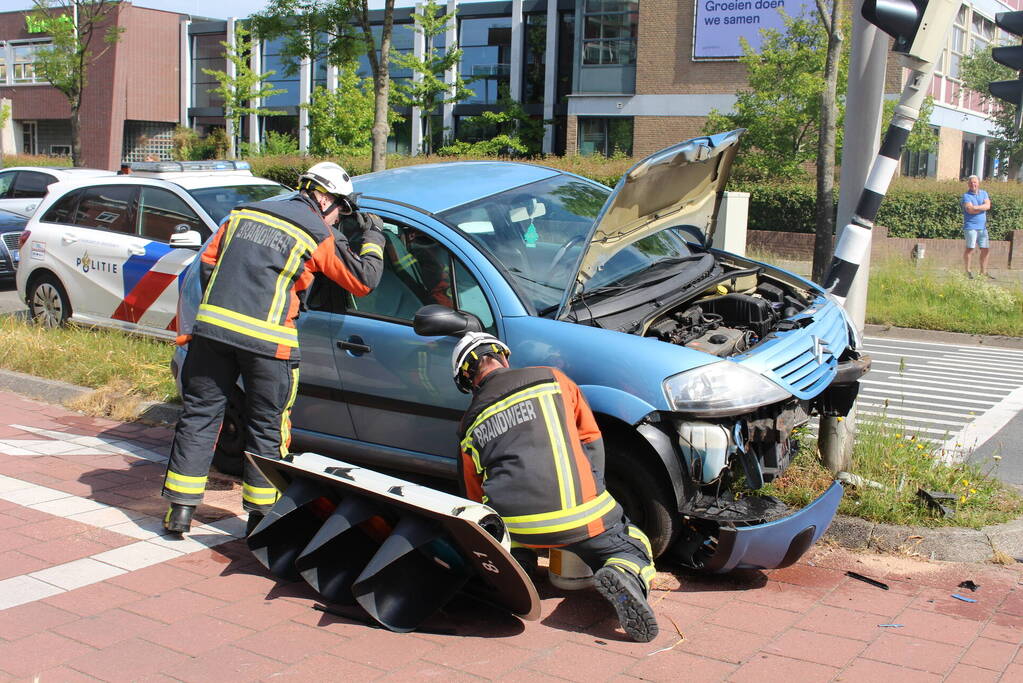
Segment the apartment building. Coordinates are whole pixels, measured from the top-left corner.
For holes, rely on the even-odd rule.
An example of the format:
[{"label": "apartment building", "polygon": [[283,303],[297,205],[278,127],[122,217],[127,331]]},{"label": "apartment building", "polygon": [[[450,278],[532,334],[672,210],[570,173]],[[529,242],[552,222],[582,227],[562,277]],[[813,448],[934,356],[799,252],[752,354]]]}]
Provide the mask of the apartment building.
[{"label": "apartment building", "polygon": [[[81,107],[81,136],[84,165],[115,170],[122,160],[143,160],[148,154],[169,158],[173,129],[180,119],[179,71],[181,59],[179,52],[182,14],[137,7],[126,2],[118,5],[110,20],[123,30],[121,40],[99,57],[90,69]],[[70,109],[67,99],[36,71],[34,53],[51,42],[47,35],[30,32],[25,20],[28,11],[0,12],[0,100],[10,101],[12,131],[8,131],[7,139],[13,139],[15,149],[4,151],[30,154],[69,155],[71,150]],[[102,40],[98,38],[92,51],[102,51]]]}]

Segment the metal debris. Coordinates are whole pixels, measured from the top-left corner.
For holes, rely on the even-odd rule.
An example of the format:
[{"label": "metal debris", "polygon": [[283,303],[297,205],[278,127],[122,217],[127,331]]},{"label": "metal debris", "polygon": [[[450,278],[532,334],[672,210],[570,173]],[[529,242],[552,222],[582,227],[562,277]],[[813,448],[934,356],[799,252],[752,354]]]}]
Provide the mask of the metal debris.
[{"label": "metal debris", "polygon": [[971,598],[958,594],[952,594],[951,597],[967,603],[976,603],[978,600]]},{"label": "metal debris", "polygon": [[878,627],[885,628],[902,628],[904,624],[892,623],[888,623],[886,624],[878,624]]},{"label": "metal debris", "polygon": [[954,503],[956,499],[955,495],[947,492],[929,491],[919,488],[916,496],[926,503],[930,509],[937,512],[944,517],[953,517],[955,513],[953,509],[943,503]]},{"label": "metal debris", "polygon": [[858,573],[851,571],[847,571],[846,575],[850,577],[869,584],[884,590],[890,590],[889,586],[885,583]]}]

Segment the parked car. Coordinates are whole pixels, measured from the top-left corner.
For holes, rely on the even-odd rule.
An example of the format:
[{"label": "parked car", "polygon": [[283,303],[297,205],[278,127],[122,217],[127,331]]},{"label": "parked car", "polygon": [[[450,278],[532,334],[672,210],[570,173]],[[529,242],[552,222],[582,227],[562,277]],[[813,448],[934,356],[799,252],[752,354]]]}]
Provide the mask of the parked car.
[{"label": "parked car", "polygon": [[30,217],[47,193],[49,187],[55,183],[68,180],[91,178],[116,175],[111,171],[83,168],[33,167],[12,167],[0,170],[0,208],[26,217]]},{"label": "parked car", "polygon": [[32,317],[54,327],[68,320],[172,339],[176,336],[177,279],[196,255],[199,247],[216,229],[220,221],[235,205],[293,192],[276,182],[252,176],[247,162],[154,162],[132,164],[133,174],[72,180],[56,183],[28,223],[22,241],[22,260],[16,283]]},{"label": "parked car", "polygon": [[19,261],[19,241],[23,230],[27,222],[26,217],[4,210],[0,210],[0,282],[5,282],[14,278]]},{"label": "parked car", "polygon": [[[842,494],[837,483],[808,507],[795,512],[769,497],[732,492],[759,488],[784,471],[795,448],[794,430],[816,414],[846,414],[869,361],[860,354],[857,333],[840,305],[816,285],[784,270],[711,247],[719,203],[742,130],[678,143],[636,164],[613,190],[576,175],[535,165],[507,162],[460,162],[398,168],[354,178],[362,208],[382,216],[387,242],[384,277],[373,293],[357,299],[317,276],[300,319],[301,379],[292,419],[293,449],[304,448],[370,467],[455,479],[457,454],[456,425],[469,401],[451,381],[450,356],[458,336],[468,329],[490,330],[511,345],[513,366],[557,366],[579,384],[596,415],[606,442],[608,486],[632,519],[647,531],[656,554],[667,551],[680,563],[707,571],[784,566],[795,561],[827,528]],[[232,399],[216,456],[219,467],[238,468],[241,455],[241,388]],[[182,330],[190,329],[201,294],[196,267],[185,278],[179,309]],[[177,376],[186,351],[179,348],[171,367]]]}]

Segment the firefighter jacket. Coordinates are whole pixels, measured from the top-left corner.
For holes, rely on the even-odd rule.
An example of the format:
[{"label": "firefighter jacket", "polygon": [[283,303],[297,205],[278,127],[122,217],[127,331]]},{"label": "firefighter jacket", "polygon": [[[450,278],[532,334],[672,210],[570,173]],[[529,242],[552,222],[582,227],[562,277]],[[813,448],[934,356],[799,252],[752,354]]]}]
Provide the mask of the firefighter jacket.
[{"label": "firefighter jacket", "polygon": [[204,294],[196,316],[193,333],[263,355],[282,359],[299,360],[299,343],[295,324],[307,289],[313,279],[312,273],[320,272],[357,297],[366,295],[378,284],[382,271],[384,237],[377,216],[359,215],[364,227],[362,243],[357,254],[342,233],[327,227],[312,201],[299,194],[294,199],[282,201],[263,201],[241,206],[232,211],[200,257]]},{"label": "firefighter jacket", "polygon": [[623,510],[606,489],[604,479],[604,453],[601,435],[590,409],[576,384],[557,369],[542,367],[494,370],[484,378],[463,418],[459,433],[461,443],[460,472],[467,497],[489,504],[503,517],[513,542],[532,547],[554,547],[567,545],[597,536],[623,518]]}]

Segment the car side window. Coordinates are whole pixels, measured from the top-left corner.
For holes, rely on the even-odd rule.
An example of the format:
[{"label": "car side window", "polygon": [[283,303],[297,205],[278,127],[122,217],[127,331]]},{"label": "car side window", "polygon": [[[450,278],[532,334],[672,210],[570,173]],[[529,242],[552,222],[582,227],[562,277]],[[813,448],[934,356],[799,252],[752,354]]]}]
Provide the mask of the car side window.
[{"label": "car side window", "polygon": [[8,193],[10,189],[17,172],[11,171],[0,173],[0,199],[9,198]]},{"label": "car side window", "polygon": [[161,188],[151,187],[142,187],[139,208],[139,225],[138,234],[149,239],[168,242],[173,234],[189,230],[198,231],[204,238],[209,235],[209,230],[195,212],[190,208],[186,202],[172,192]]},{"label": "car side window", "polygon": [[134,205],[138,187],[131,185],[110,185],[85,188],[71,222],[78,226],[101,229],[128,234],[135,234]]},{"label": "car side window", "polygon": [[54,223],[70,223],[79,199],[82,193],[82,190],[74,190],[66,194],[55,202],[46,212],[41,218],[41,222]]},{"label": "car side window", "polygon": [[50,185],[56,182],[56,178],[48,174],[32,171],[19,171],[10,191],[10,198],[41,198],[45,196]]}]

